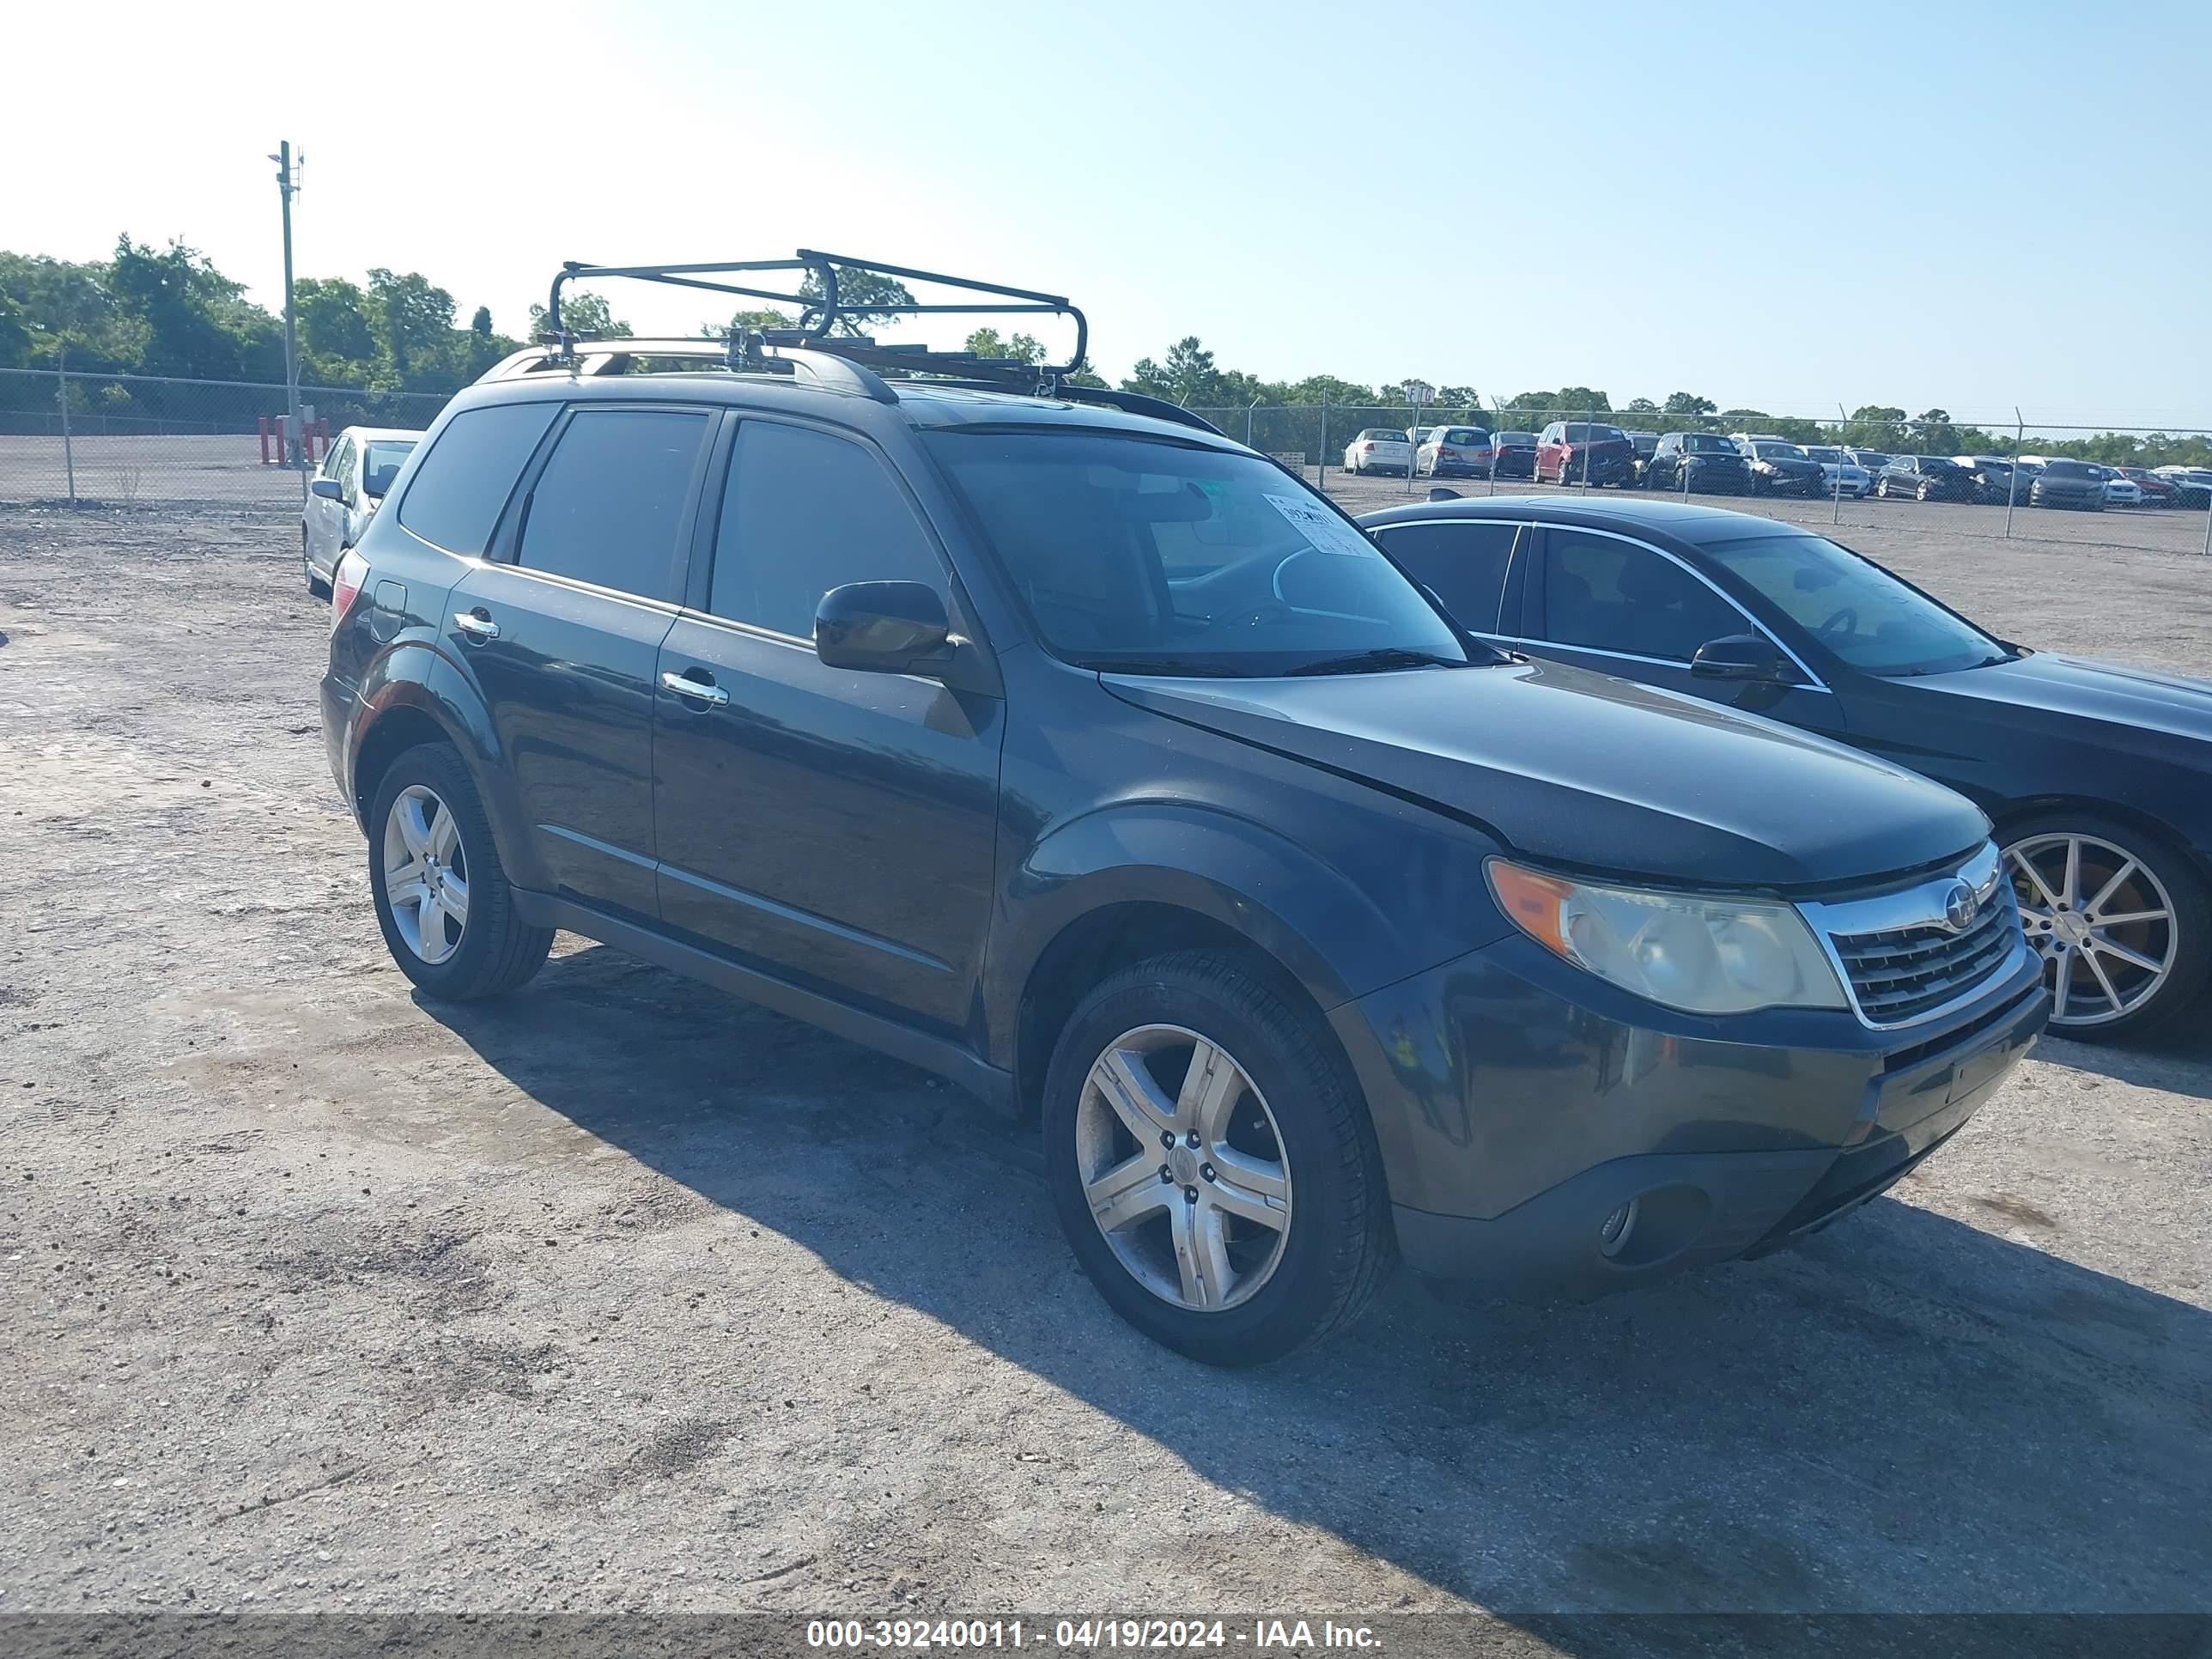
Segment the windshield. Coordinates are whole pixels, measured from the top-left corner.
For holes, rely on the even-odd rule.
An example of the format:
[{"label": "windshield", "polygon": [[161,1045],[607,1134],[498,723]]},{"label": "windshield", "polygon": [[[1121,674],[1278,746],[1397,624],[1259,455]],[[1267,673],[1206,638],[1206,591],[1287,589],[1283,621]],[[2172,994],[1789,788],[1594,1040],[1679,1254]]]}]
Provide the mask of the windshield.
[{"label": "windshield", "polygon": [[1730,441],[1716,435],[1692,434],[1684,435],[1683,445],[1684,451],[1690,453],[1736,455],[1740,453]]},{"label": "windshield", "polygon": [[1807,459],[1803,452],[1793,444],[1779,441],[1760,441],[1752,446],[1757,457],[1762,459]]},{"label": "windshield", "polygon": [[1565,441],[1574,443],[1597,441],[1626,441],[1624,433],[1617,427],[1582,423],[1568,423],[1565,428]]},{"label": "windshield", "polygon": [[1861,450],[1853,452],[1856,461],[1864,468],[1880,468],[1888,464],[1892,458],[1884,453]]},{"label": "windshield", "polygon": [[2047,463],[2044,467],[2045,476],[2063,478],[2094,479],[2099,475],[2088,464],[2062,460]]},{"label": "windshield", "polygon": [[1841,452],[1835,448],[1827,447],[1805,447],[1802,452],[1808,458],[1819,462],[1832,465],[1840,465],[1844,462]]},{"label": "windshield", "polygon": [[1500,447],[1534,447],[1538,446],[1538,436],[1533,433],[1516,431],[1504,431],[1496,434],[1496,444]]},{"label": "windshield", "polygon": [[391,484],[405,458],[415,446],[413,441],[375,441],[366,446],[362,473],[362,489],[367,495],[380,497],[387,494]]},{"label": "windshield", "polygon": [[924,440],[968,503],[1048,650],[1069,662],[1108,672],[1274,676],[1372,652],[1405,652],[1461,665],[1469,657],[1451,628],[1358,526],[1326,501],[1273,465],[1249,455],[1135,436],[1033,429],[930,432]]},{"label": "windshield", "polygon": [[1455,428],[1445,430],[1442,435],[1442,442],[1455,446],[1479,446],[1487,441],[1487,434],[1477,428]]},{"label": "windshield", "polygon": [[1382,428],[1369,428],[1362,431],[1355,441],[1385,441],[1405,442],[1405,434],[1401,431]]},{"label": "windshield", "polygon": [[1972,668],[2008,655],[2005,647],[1899,581],[1881,568],[1818,535],[1800,534],[1711,542],[1702,548],[1707,556],[1743,580],[1814,636],[1816,642],[1852,667],[1875,675],[1911,675]]}]

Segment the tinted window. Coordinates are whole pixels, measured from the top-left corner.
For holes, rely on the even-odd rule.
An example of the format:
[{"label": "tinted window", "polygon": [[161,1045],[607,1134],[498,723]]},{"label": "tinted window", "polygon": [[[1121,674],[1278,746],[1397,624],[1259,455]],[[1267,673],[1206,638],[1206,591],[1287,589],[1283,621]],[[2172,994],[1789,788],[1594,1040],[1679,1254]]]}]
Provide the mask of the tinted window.
[{"label": "tinted window", "polygon": [[1498,614],[1518,527],[1510,524],[1445,521],[1402,525],[1381,530],[1377,536],[1403,570],[1431,590],[1461,627],[1480,634],[1498,632]]},{"label": "tinted window", "polygon": [[483,554],[493,527],[522,467],[558,411],[556,404],[537,402],[472,409],[454,416],[415,473],[398,509],[398,521],[422,539],[452,552],[471,556]]},{"label": "tinted window", "polygon": [[1812,635],[1814,641],[1854,667],[1875,674],[1925,673],[1974,666],[2006,654],[2001,644],[1944,610],[1878,566],[1819,536],[1802,533],[1705,543],[1705,556],[1730,570]]},{"label": "tinted window", "polygon": [[375,441],[366,447],[363,476],[364,489],[370,495],[381,496],[386,494],[401,465],[414,447],[412,441]]},{"label": "tinted window", "polygon": [[2090,479],[2096,477],[2094,471],[2085,463],[2060,460],[2048,463],[2044,467],[2045,476],[2062,479]]},{"label": "tinted window", "polygon": [[601,409],[580,411],[566,427],[533,489],[516,562],[524,567],[659,599],[676,597],[677,533],[708,425],[705,414],[650,410]]},{"label": "tinted window", "polygon": [[1686,662],[1709,640],[1752,631],[1752,625],[1700,580],[1654,551],[1614,539],[1554,528],[1548,534],[1544,586],[1547,637],[1554,642]]},{"label": "tinted window", "polygon": [[1467,655],[1451,630],[1366,536],[1329,503],[1269,463],[1235,452],[1139,437],[1042,428],[1010,431],[932,430],[923,438],[962,494],[1048,649],[1085,667],[1136,673],[1265,676],[1309,669],[1369,651],[1411,651],[1460,662]]},{"label": "tinted window", "polygon": [[715,615],[811,641],[817,604],[830,588],[860,580],[913,580],[947,591],[943,568],[925,532],[886,467],[858,443],[814,429],[750,420],[740,428],[718,531],[709,609]]}]

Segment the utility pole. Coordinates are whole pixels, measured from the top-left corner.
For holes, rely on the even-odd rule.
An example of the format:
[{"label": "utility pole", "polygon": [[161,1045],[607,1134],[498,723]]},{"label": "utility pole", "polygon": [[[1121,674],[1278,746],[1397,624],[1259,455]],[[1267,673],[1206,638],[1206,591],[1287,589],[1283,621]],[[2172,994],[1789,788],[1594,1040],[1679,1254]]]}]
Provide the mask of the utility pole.
[{"label": "utility pole", "polygon": [[292,152],[289,141],[280,141],[280,150],[268,158],[278,163],[277,179],[282,210],[284,294],[283,301],[285,369],[288,399],[288,436],[294,447],[292,462],[300,475],[301,499],[307,498],[306,469],[301,464],[304,441],[299,392],[292,240],[292,200],[299,187],[295,176]]}]

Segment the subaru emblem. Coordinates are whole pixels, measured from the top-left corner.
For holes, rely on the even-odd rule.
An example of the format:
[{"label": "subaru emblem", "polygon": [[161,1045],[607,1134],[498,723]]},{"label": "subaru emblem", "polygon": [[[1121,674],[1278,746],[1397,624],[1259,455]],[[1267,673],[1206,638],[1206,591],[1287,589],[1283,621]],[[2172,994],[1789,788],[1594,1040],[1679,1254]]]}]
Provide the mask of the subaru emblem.
[{"label": "subaru emblem", "polygon": [[1973,890],[1970,884],[1962,879],[1954,881],[1946,895],[1944,905],[1944,922],[1953,933],[1963,933],[1972,925],[1978,908]]}]

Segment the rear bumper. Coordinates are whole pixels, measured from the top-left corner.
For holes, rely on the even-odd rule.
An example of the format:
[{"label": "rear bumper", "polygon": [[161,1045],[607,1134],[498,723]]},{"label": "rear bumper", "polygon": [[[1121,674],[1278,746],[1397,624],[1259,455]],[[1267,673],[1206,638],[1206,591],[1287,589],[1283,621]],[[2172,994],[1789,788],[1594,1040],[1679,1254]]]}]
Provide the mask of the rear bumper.
[{"label": "rear bumper", "polygon": [[319,684],[319,702],[326,758],[341,799],[359,817],[350,786],[349,737],[352,717],[357,701],[355,687],[326,672]]},{"label": "rear bumper", "polygon": [[[1513,1295],[1587,1298],[1710,1263],[1763,1254],[1820,1228],[1880,1194],[1954,1133],[1996,1091],[2042,1031],[2049,1012],[2039,961],[2024,959],[1960,1012],[1931,1029],[1874,1032],[1847,1015],[1778,1011],[1724,1021],[1671,1015],[1577,974],[1529,942],[1511,939],[1339,1009],[1332,1017],[1365,1087],[1389,1182],[1401,1249],[1415,1269]],[[1602,1238],[1607,1219],[1633,1202],[1635,1218],[1618,1240]]]}]

